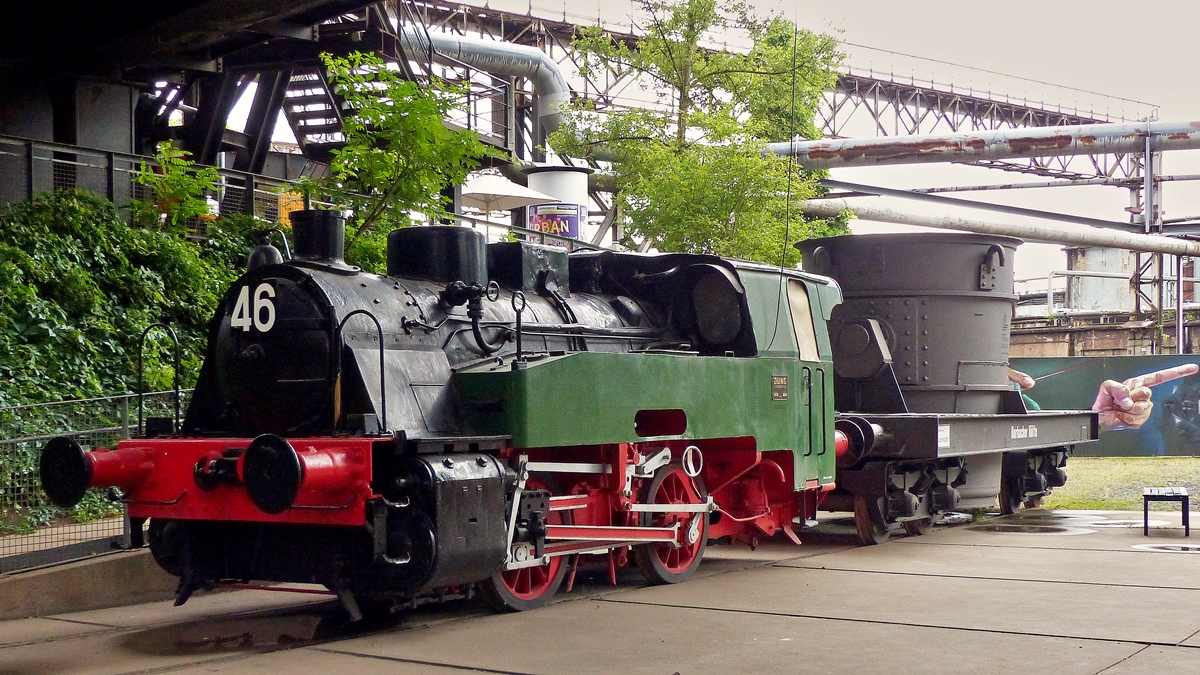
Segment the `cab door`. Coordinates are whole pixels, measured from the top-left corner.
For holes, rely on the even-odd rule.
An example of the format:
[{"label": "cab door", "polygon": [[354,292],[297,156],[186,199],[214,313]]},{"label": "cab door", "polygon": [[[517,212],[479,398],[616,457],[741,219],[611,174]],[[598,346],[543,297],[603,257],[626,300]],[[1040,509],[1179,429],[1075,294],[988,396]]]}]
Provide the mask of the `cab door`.
[{"label": "cab door", "polygon": [[808,289],[803,280],[789,279],[787,291],[790,311],[797,344],[804,390],[804,410],[801,414],[807,417],[807,448],[803,451],[804,478],[806,482],[820,480],[819,458],[827,452],[832,434],[832,410],[827,410],[827,387],[831,384],[827,379],[826,365],[821,362]]}]

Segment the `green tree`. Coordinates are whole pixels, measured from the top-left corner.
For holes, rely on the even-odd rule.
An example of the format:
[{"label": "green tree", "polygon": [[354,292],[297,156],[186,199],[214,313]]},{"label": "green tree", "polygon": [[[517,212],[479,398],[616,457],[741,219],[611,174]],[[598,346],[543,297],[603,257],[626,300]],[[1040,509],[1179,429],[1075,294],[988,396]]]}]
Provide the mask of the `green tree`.
[{"label": "green tree", "polygon": [[443,191],[448,185],[461,183],[489,152],[473,131],[449,129],[444,123],[463,91],[457,84],[435,81],[421,85],[408,80],[375,55],[354,53],[344,58],[325,54],[321,55],[332,86],[353,113],[343,119],[344,147],[335,151],[329,179],[305,186],[306,191],[329,194],[339,206],[349,208],[354,215],[349,226],[348,253],[358,253],[367,263],[373,259],[374,246],[356,247],[357,241],[371,233],[377,223],[384,222],[396,228],[411,224],[411,212],[422,212],[434,220],[446,215]]},{"label": "green tree", "polygon": [[[643,0],[640,4],[650,18],[635,42],[613,39],[599,27],[581,29],[573,45],[584,75],[608,70],[620,76],[634,76],[658,101],[652,108],[597,112],[585,103],[579,106],[549,142],[559,153],[573,156],[596,155],[613,161],[619,203],[628,221],[628,233],[663,250],[711,253],[793,266],[799,255],[789,244],[799,239],[845,233],[844,222],[805,219],[796,203],[818,193],[817,174],[804,171],[791,160],[764,152],[766,143],[798,136],[817,138],[813,120],[820,93],[833,84],[839,56],[834,38],[799,29],[782,17],[759,18],[741,4],[718,5],[715,0]],[[714,35],[733,27],[745,33],[754,44],[747,53],[718,50],[706,46]]]}]

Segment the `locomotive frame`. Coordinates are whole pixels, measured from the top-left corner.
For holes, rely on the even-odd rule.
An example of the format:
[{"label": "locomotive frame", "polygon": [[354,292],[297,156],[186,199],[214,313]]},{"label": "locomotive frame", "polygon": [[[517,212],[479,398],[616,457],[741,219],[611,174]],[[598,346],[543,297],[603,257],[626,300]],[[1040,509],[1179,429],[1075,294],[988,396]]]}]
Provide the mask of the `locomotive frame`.
[{"label": "locomotive frame", "polygon": [[[581,555],[602,555],[614,582],[618,566],[635,563],[651,583],[679,583],[694,574],[712,538],[754,544],[780,532],[799,545],[797,530],[815,522],[817,508],[854,511],[861,540],[877,544],[899,528],[920,535],[938,512],[1002,496],[1010,504],[1036,498],[1057,481],[1071,444],[1096,438],[1096,415],[1089,412],[1028,413],[1008,394],[1005,415],[835,410],[835,395],[849,390],[856,368],[835,363],[831,316],[843,296],[830,277],[704,255],[560,251],[523,243],[487,244],[475,230],[426,226],[391,233],[387,275],[366,274],[341,262],[341,222],[333,214],[295,219],[296,259],[253,268],[230,288],[213,322],[205,362],[183,428],[87,453],[70,438],[55,438],[42,453],[42,481],[55,503],[72,504],[89,487],[120,487],[137,536],[148,519],[150,547],[160,565],[180,578],[176,601],[228,579],[321,583],[336,591],[352,617],[395,601],[480,591],[500,609],[523,610],[547,603],[566,578],[570,587]],[[853,386],[886,397],[904,394],[879,385],[894,369],[878,327],[867,320],[865,352],[874,364]]]}]

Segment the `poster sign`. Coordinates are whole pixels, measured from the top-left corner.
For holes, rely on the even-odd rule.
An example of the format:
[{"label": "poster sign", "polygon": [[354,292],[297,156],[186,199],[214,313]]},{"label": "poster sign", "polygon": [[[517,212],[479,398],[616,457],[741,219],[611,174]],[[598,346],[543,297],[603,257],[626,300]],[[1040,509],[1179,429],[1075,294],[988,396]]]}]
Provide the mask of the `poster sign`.
[{"label": "poster sign", "polygon": [[[534,205],[527,207],[527,229],[549,235],[568,238],[579,239],[581,231],[581,223],[586,222],[587,213],[586,206],[576,204],[556,203]],[[547,240],[546,244],[554,244],[552,240]]]},{"label": "poster sign", "polygon": [[[1012,367],[1035,378],[1038,384],[1024,393],[1044,410],[1086,410],[1092,407],[1099,385],[1106,380],[1121,382],[1133,377],[1180,365],[1198,362],[1197,354],[1161,354],[1058,357],[1014,357],[1010,359]],[[1073,454],[1077,456],[1200,456],[1200,374],[1157,384],[1151,387],[1153,408],[1149,418],[1141,427],[1107,431],[1101,434],[1098,442],[1076,444]],[[1033,423],[1014,426],[1010,433],[1011,438],[1034,438],[1039,431]]]}]

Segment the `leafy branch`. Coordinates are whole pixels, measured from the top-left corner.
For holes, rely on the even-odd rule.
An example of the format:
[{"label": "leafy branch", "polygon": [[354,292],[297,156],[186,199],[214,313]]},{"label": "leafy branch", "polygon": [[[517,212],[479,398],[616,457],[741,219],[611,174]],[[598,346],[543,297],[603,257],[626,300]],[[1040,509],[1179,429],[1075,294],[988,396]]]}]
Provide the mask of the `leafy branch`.
[{"label": "leafy branch", "polygon": [[138,184],[149,188],[153,197],[152,201],[132,200],[129,207],[133,225],[152,229],[165,226],[168,230],[178,232],[185,228],[191,218],[208,214],[210,209],[204,195],[216,191],[220,176],[214,167],[198,166],[190,158],[190,153],[175,147],[171,141],[158,143],[154,164],[144,163],[133,178]]},{"label": "leafy branch", "polygon": [[346,57],[321,54],[333,90],[347,105],[350,112],[343,120],[344,147],[335,151],[330,173],[325,179],[305,183],[299,187],[307,193],[329,195],[337,206],[348,209],[352,215],[348,248],[373,231],[380,222],[397,228],[411,225],[411,212],[424,213],[432,222],[446,216],[446,198],[441,194],[447,185],[461,183],[490,151],[471,130],[452,129],[443,124],[460,98],[465,95],[467,85],[437,80],[423,85],[407,80],[376,55],[353,53]]}]

